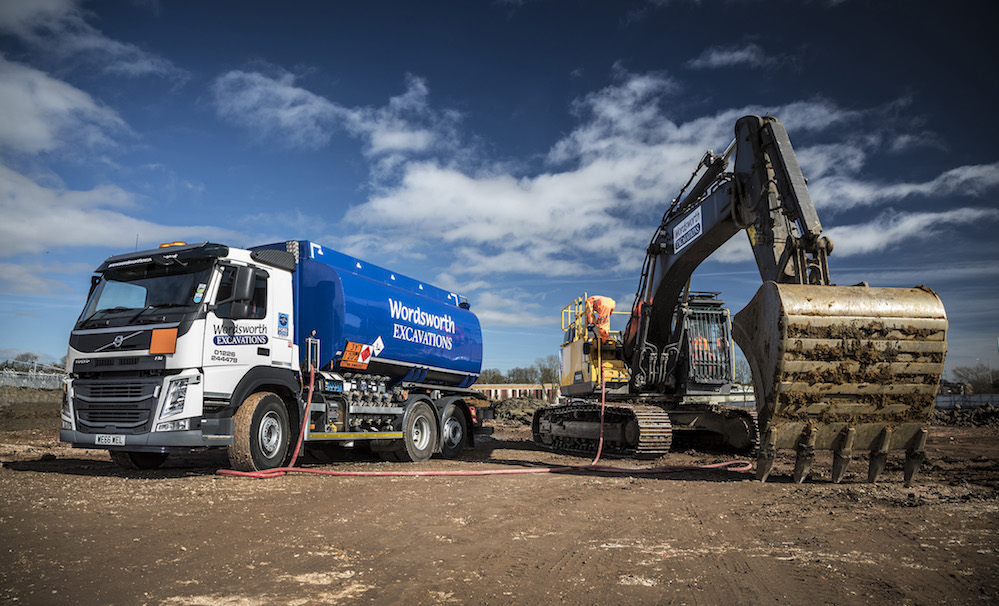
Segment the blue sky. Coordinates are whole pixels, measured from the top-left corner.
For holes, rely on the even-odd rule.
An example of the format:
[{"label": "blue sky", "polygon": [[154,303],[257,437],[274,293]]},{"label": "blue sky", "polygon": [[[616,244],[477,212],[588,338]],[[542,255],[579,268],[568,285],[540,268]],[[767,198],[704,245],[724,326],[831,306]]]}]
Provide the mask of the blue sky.
[{"label": "blue sky", "polygon": [[[998,94],[995,2],[911,2],[706,0],[333,2],[0,0],[0,358],[28,350],[58,360],[86,295],[91,271],[108,255],[171,241],[215,241],[240,246],[304,237],[466,295],[484,325],[485,367],[508,369],[557,351],[560,309],[582,291],[614,297],[624,311],[630,306],[647,243],[663,211],[707,149],[724,149],[738,117],[751,113],[776,115],[788,129],[827,234],[836,243],[829,265],[835,283],[931,287],[942,295],[951,323],[948,368],[982,362],[996,367],[999,330],[999,127],[994,115]],[[720,291],[735,313],[760,285],[745,236],[737,235],[695,273],[694,289]]]}]

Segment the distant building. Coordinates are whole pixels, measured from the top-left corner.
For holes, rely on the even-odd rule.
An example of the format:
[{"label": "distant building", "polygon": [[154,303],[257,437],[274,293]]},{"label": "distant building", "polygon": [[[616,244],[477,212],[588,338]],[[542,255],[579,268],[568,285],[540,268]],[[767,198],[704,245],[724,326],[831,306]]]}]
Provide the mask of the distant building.
[{"label": "distant building", "polygon": [[558,386],[547,386],[539,384],[475,384],[472,388],[479,391],[488,399],[498,401],[510,398],[532,398],[552,402],[556,401],[558,394]]},{"label": "distant building", "polygon": [[939,394],[948,394],[963,395],[972,393],[971,385],[944,380],[940,380]]}]

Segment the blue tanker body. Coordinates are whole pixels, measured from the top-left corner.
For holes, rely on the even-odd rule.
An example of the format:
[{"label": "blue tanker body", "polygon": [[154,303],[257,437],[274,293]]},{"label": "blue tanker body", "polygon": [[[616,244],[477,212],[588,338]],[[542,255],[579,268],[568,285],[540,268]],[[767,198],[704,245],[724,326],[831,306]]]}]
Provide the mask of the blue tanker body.
[{"label": "blue tanker body", "polygon": [[[358,344],[370,358],[361,359],[366,372],[388,376],[392,384],[402,381],[462,388],[471,387],[480,372],[482,357],[482,334],[478,318],[462,305],[458,295],[308,241],[298,241],[298,264],[294,275],[295,313],[294,331],[297,343],[302,346],[313,332],[320,342],[320,368],[327,370],[351,371]],[[286,245],[282,243],[260,247],[285,249]]]}]

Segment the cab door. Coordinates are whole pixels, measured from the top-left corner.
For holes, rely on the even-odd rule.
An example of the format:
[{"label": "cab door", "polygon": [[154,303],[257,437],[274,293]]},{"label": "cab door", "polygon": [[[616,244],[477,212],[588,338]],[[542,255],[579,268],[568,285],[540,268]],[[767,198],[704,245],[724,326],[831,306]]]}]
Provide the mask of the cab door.
[{"label": "cab door", "polygon": [[[216,291],[214,310],[208,312],[206,320],[207,330],[205,344],[204,367],[214,367],[216,376],[225,375],[229,377],[218,386],[221,391],[226,391],[226,383],[231,390],[249,367],[271,365],[272,338],[277,328],[277,313],[271,311],[268,304],[269,274],[266,270],[245,266],[227,265],[222,267],[219,285]],[[244,300],[232,300],[239,272],[244,272],[244,280],[249,279],[252,284],[249,298]],[[253,272],[249,277],[245,272]]]}]

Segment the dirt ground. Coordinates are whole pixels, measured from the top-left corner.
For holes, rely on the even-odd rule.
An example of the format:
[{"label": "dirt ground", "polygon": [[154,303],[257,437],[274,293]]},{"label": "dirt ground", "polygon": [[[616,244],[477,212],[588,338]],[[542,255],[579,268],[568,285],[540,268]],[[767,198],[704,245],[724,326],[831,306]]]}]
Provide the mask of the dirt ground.
[{"label": "dirt ground", "polygon": [[[999,604],[999,463],[999,429],[993,426],[934,426],[928,445],[929,460],[913,488],[901,486],[901,459],[896,454],[879,484],[866,484],[866,457],[857,457],[843,484],[829,483],[830,455],[818,456],[813,477],[802,486],[791,483],[792,453],[783,453],[770,482],[761,485],[745,473],[695,471],[654,475],[581,473],[427,477],[345,477],[294,475],[268,480],[243,480],[216,475],[227,462],[223,451],[173,458],[155,472],[125,472],[110,464],[106,451],[74,450],[57,442],[58,398],[3,389],[0,407],[0,602],[22,604],[139,604],[247,606],[261,604],[742,604]],[[309,468],[356,471],[520,469],[589,462],[535,450],[525,426],[504,422],[457,461],[434,459],[424,464],[383,463],[369,454],[344,453],[335,464],[304,461]],[[614,465],[693,464],[725,460],[721,455],[673,453],[654,462],[615,460]]]}]

